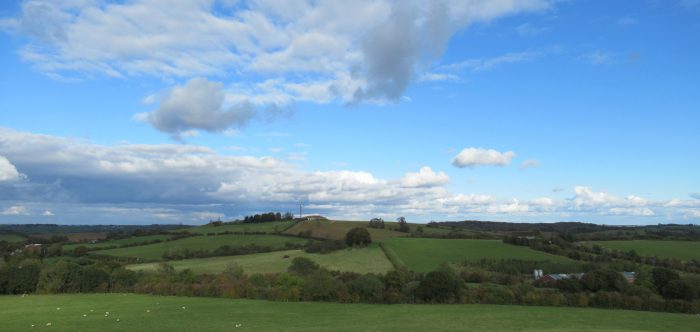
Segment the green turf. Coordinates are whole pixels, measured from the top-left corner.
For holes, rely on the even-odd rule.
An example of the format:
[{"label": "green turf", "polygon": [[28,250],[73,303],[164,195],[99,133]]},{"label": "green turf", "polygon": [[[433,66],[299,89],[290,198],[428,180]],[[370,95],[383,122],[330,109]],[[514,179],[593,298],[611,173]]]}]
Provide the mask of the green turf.
[{"label": "green turf", "polygon": [[[296,257],[306,257],[311,259],[327,269],[337,271],[347,271],[361,273],[384,273],[394,268],[377,245],[366,248],[341,250],[327,254],[309,254],[299,250],[291,250],[245,255],[182,260],[168,262],[179,271],[188,268],[196,272],[205,273],[215,273],[223,271],[229,266],[236,264],[242,268],[246,274],[260,273],[273,273],[286,271],[290,264],[292,259]],[[128,265],[128,269],[152,271],[158,268],[158,263]]]},{"label": "green turf", "polygon": [[26,240],[26,238],[22,236],[14,234],[0,234],[0,241],[13,242],[21,242]]},{"label": "green turf", "polygon": [[257,300],[171,297],[125,294],[88,294],[84,295],[31,295],[23,298],[18,296],[0,296],[0,328],[4,331],[145,331],[153,332],[204,331],[432,331],[682,331],[697,331],[700,319],[693,315],[614,310],[570,308],[485,305],[392,305],[270,302]]},{"label": "green turf", "polygon": [[615,241],[605,241],[585,242],[592,244],[597,244],[605,248],[625,251],[634,250],[638,255],[645,256],[654,256],[662,258],[674,258],[682,260],[700,259],[700,242],[696,241],[676,241],[654,240],[617,240]]},{"label": "green turf", "polygon": [[253,232],[276,233],[282,232],[294,224],[294,221],[281,221],[279,222],[251,223],[244,223],[226,224],[219,226],[214,226],[210,224],[180,230],[186,232],[200,234],[230,232]]},{"label": "green turf", "polygon": [[411,269],[421,272],[431,271],[444,262],[452,262],[475,261],[485,258],[492,259],[516,259],[536,261],[573,262],[567,258],[533,250],[527,247],[505,244],[498,240],[439,239],[421,238],[391,238],[382,242],[397,254],[402,262]]},{"label": "green turf", "polygon": [[293,237],[276,235],[244,235],[226,234],[228,235],[204,236],[195,236],[177,240],[141,246],[94,251],[94,254],[108,255],[112,256],[140,258],[147,260],[160,260],[163,254],[171,250],[180,250],[184,249],[197,250],[207,250],[212,251],[222,246],[227,245],[234,247],[239,247],[254,244],[259,246],[268,247],[275,249],[282,249],[286,248],[286,243],[299,244],[304,244],[307,240]]},{"label": "green turf", "polygon": [[405,236],[408,234],[386,229],[376,229],[368,227],[368,221],[336,221],[330,220],[328,221],[306,221],[298,223],[284,232],[284,233],[292,235],[297,235],[301,232],[311,230],[313,237],[330,239],[343,240],[347,232],[351,229],[357,227],[366,227],[370,233],[373,240],[380,240],[395,237]]},{"label": "green turf", "polygon": [[124,245],[128,245],[140,243],[148,242],[156,240],[165,240],[171,237],[171,235],[149,235],[145,236],[135,236],[127,238],[107,241],[95,243],[83,243],[69,244],[62,247],[64,251],[71,251],[77,247],[84,246],[90,249],[97,249],[114,247],[118,247]]}]

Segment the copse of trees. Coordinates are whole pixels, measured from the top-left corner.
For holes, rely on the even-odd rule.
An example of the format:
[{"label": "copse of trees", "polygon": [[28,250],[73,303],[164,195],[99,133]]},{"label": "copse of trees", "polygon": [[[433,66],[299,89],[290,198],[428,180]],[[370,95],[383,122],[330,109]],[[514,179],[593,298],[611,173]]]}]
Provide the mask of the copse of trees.
[{"label": "copse of trees", "polygon": [[401,216],[402,217],[398,217],[397,220],[399,226],[397,230],[400,232],[404,232],[406,233],[410,232],[410,227],[409,227],[405,217]]},{"label": "copse of trees", "polygon": [[259,223],[266,222],[285,221],[289,221],[294,219],[293,215],[289,212],[282,214],[279,212],[269,212],[267,213],[257,214],[243,217],[243,223]]},{"label": "copse of trees", "polygon": [[369,222],[369,227],[378,229],[382,229],[385,227],[384,220],[381,218],[372,218]]},{"label": "copse of trees", "polygon": [[369,232],[366,228],[362,227],[356,227],[349,230],[346,234],[345,239],[345,243],[349,246],[366,246],[372,242],[371,236]]}]

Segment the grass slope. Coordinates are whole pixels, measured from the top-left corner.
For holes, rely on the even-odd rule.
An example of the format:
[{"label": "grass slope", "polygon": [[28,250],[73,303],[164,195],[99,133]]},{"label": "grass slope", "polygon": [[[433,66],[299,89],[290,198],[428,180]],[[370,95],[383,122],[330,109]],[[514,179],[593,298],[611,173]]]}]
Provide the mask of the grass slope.
[{"label": "grass slope", "polygon": [[64,245],[62,250],[70,251],[80,246],[84,246],[90,249],[96,249],[114,247],[114,246],[118,247],[124,245],[128,245],[147,242],[157,240],[165,240],[171,237],[169,235],[149,235],[145,236],[135,236],[127,238],[115,240],[101,242],[95,243],[81,243]]},{"label": "grass slope", "polygon": [[364,227],[368,229],[374,241],[395,237],[405,236],[407,234],[387,229],[376,229],[368,227],[368,222],[354,221],[334,221],[306,221],[298,223],[284,232],[286,234],[293,235],[297,235],[301,232],[311,230],[313,237],[330,239],[343,240],[347,232],[351,229],[357,227]]},{"label": "grass slope", "polygon": [[[361,273],[384,273],[394,268],[379,247],[375,245],[367,248],[342,250],[326,254],[312,254],[306,253],[301,250],[292,250],[236,256],[216,257],[167,262],[177,270],[188,269],[201,273],[215,273],[223,271],[232,264],[236,264],[243,268],[245,274],[262,273],[274,273],[286,271],[294,257],[306,257],[318,263],[323,267],[330,270],[347,271]],[[128,269],[152,271],[158,269],[158,263],[128,265]],[[290,257],[284,259],[285,255]]]},{"label": "grass slope", "polygon": [[294,221],[282,221],[280,222],[252,223],[244,223],[226,224],[219,226],[214,226],[209,224],[185,229],[177,231],[183,231],[196,234],[219,233],[228,231],[233,232],[254,232],[277,233],[282,232],[294,224]]},{"label": "grass slope", "polygon": [[130,257],[139,258],[147,260],[160,260],[163,254],[171,250],[180,250],[184,249],[197,250],[207,250],[211,251],[225,245],[237,247],[253,244],[260,246],[268,246],[274,249],[282,249],[286,247],[286,243],[301,244],[308,241],[304,239],[285,236],[273,235],[229,235],[203,236],[197,236],[171,241],[141,246],[94,251],[95,254],[108,255],[122,257]]},{"label": "grass slope", "polygon": [[572,262],[566,258],[533,250],[527,247],[505,244],[498,240],[475,240],[453,239],[407,238],[395,238],[384,240],[383,244],[392,250],[408,268],[421,272],[432,271],[442,263],[447,262],[476,261],[484,258],[493,259],[517,259],[537,261]]},{"label": "grass slope", "polygon": [[21,242],[25,240],[26,240],[26,238],[22,236],[14,234],[0,234],[0,241],[13,242]]},{"label": "grass slope", "polygon": [[699,319],[693,315],[611,310],[552,307],[538,307],[495,305],[392,305],[270,302],[258,300],[170,297],[124,294],[88,294],[84,295],[31,295],[23,298],[18,296],[0,296],[0,320],[4,331],[147,331],[151,332],[204,331],[379,331],[627,331],[696,331]]},{"label": "grass slope", "polygon": [[604,241],[586,242],[592,244],[598,244],[604,248],[625,251],[633,250],[638,254],[644,256],[656,256],[662,258],[674,258],[682,260],[700,259],[700,242],[694,241],[675,241],[653,240],[617,240],[615,241]]}]

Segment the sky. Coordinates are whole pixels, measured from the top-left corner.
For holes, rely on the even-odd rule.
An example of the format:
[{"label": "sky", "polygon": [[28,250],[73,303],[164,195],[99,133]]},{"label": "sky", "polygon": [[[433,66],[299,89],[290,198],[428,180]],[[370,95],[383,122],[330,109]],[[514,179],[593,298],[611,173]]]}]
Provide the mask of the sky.
[{"label": "sky", "polygon": [[215,219],[229,220],[264,211],[296,212],[301,201],[305,212],[346,220],[393,219],[403,215],[411,222],[470,219],[527,222],[577,221],[610,224],[700,223],[700,0],[643,1],[543,0],[342,1],[128,0],[33,0],[0,2],[0,223],[117,224],[183,223],[200,224]]}]

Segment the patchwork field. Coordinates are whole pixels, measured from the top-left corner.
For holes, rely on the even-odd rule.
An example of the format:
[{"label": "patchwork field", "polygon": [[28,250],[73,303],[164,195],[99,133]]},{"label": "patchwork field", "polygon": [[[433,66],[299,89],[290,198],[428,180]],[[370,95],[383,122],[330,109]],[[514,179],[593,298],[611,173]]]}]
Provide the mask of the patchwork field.
[{"label": "patchwork field", "polygon": [[376,229],[368,227],[368,222],[352,221],[305,221],[298,223],[284,232],[286,234],[293,235],[297,235],[301,232],[311,231],[313,237],[329,239],[343,240],[347,232],[351,229],[357,227],[364,227],[368,229],[374,241],[395,237],[406,236],[405,233],[394,231],[387,229]]},{"label": "patchwork field", "polygon": [[165,240],[170,238],[172,236],[166,235],[146,235],[148,236],[129,237],[129,238],[107,241],[95,243],[79,243],[66,245],[62,246],[63,250],[70,251],[75,249],[76,247],[83,246],[90,249],[97,249],[114,247],[118,247],[124,245],[129,245],[148,242],[156,240]]},{"label": "patchwork field", "polygon": [[308,241],[305,239],[276,235],[244,235],[226,234],[228,235],[204,236],[195,236],[177,240],[158,243],[148,245],[104,250],[94,251],[94,254],[108,255],[112,256],[140,258],[146,260],[160,260],[164,254],[171,250],[181,250],[185,249],[194,250],[207,250],[212,251],[222,246],[227,245],[234,247],[240,247],[253,244],[259,246],[270,247],[273,249],[285,249],[287,243],[294,244],[302,244]]},{"label": "patchwork field", "polygon": [[201,226],[184,229],[182,231],[199,234],[230,232],[254,232],[277,233],[285,230],[295,223],[292,221],[281,221],[279,222],[251,223],[246,223],[226,224],[219,226],[214,226],[209,224]]},{"label": "patchwork field", "polygon": [[27,239],[22,236],[13,234],[0,234],[0,241],[13,242],[20,242],[25,240]]},{"label": "patchwork field", "polygon": [[444,262],[476,261],[484,258],[489,259],[517,259],[537,261],[573,262],[567,258],[536,251],[527,247],[505,244],[498,240],[474,240],[452,239],[408,238],[393,238],[382,241],[388,249],[390,255],[394,254],[409,268],[421,272],[431,271]]},{"label": "patchwork field", "polygon": [[[286,271],[294,257],[306,257],[313,260],[326,269],[337,271],[348,271],[360,273],[384,273],[394,268],[377,244],[366,248],[341,250],[326,254],[312,254],[306,253],[301,250],[292,250],[236,256],[216,257],[175,261],[167,262],[177,270],[188,269],[201,273],[215,273],[223,271],[229,266],[235,264],[243,268],[245,274],[262,273],[273,273]],[[126,267],[133,270],[154,270],[158,269],[158,263],[132,264]]]},{"label": "patchwork field", "polygon": [[171,297],[125,294],[87,294],[83,295],[58,295],[0,296],[2,330],[10,331],[169,331],[205,331],[229,331],[233,330],[266,331],[463,331],[466,329],[477,331],[697,331],[698,318],[692,315],[614,310],[496,305],[392,305],[270,302],[257,300]]},{"label": "patchwork field", "polygon": [[656,256],[662,258],[674,258],[682,260],[700,259],[700,242],[696,241],[675,241],[653,240],[625,240],[623,241],[605,241],[585,242],[591,244],[597,244],[604,248],[625,251],[633,250],[638,254],[644,256]]}]

